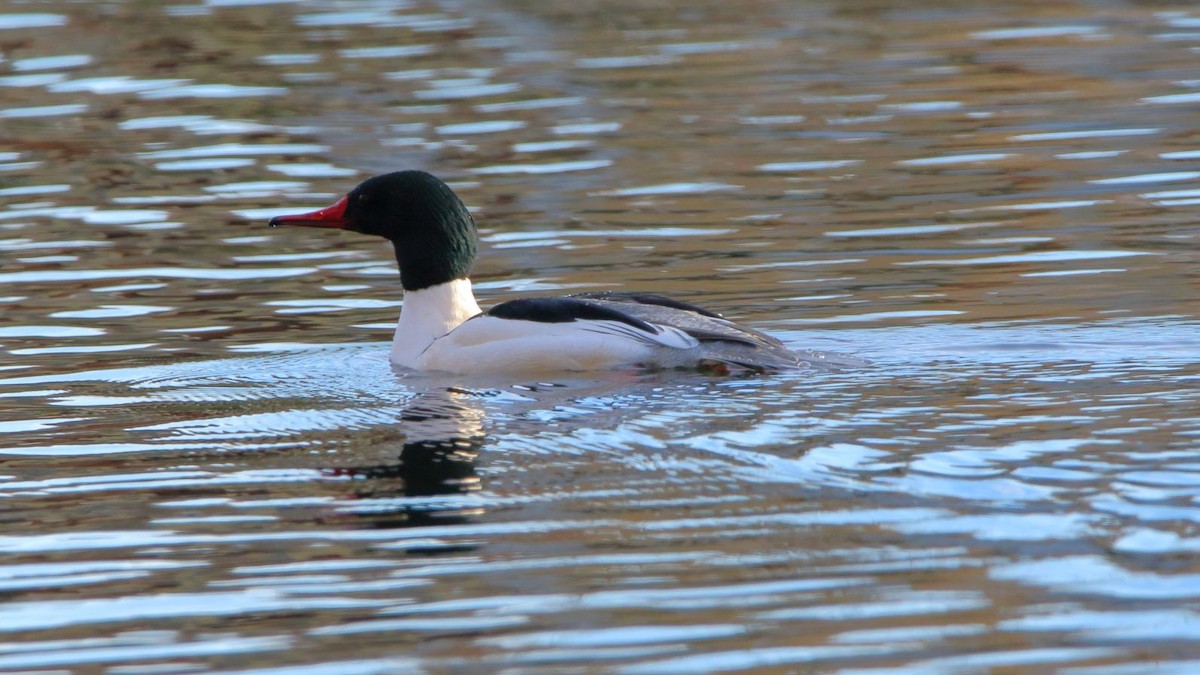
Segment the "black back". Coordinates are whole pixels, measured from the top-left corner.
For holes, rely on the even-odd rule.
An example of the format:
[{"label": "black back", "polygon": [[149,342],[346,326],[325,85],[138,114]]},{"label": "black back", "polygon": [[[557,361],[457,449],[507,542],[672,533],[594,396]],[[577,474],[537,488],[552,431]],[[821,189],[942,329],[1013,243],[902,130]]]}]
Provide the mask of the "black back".
[{"label": "black back", "polygon": [[579,320],[616,321],[653,334],[659,331],[648,323],[611,308],[571,297],[546,297],[517,299],[502,303],[485,312],[486,315],[498,318],[531,321],[545,323],[564,323]]},{"label": "black back", "polygon": [[714,318],[723,318],[722,315],[697,305],[677,300],[656,294],[635,292],[600,291],[598,292],[586,292],[568,295],[567,297],[615,302],[621,302],[654,305],[686,311],[694,312],[703,316]]}]

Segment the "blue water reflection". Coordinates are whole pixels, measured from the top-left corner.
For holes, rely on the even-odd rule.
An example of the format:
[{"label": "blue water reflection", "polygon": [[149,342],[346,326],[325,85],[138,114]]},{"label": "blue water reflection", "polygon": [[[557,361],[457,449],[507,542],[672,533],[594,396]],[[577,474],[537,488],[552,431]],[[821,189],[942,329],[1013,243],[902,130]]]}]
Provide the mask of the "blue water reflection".
[{"label": "blue water reflection", "polygon": [[[1195,672],[1200,423],[1195,204],[1195,10],[1118,2],[1034,12],[1023,2],[666,4],[351,2],[228,0],[165,4],[0,2],[0,127],[0,546],[0,671],[315,673],[526,670],[942,672],[1061,669],[1088,673]],[[481,230],[482,256],[473,274],[482,301],[607,288],[657,291],[712,307],[802,348],[854,353],[872,360],[871,368],[719,378],[693,373],[599,373],[530,378],[446,378],[393,371],[386,353],[401,301],[391,251],[378,241],[330,231],[280,233],[264,228],[268,217],[326,205],[365,176],[410,166],[442,174],[465,199]]]}]

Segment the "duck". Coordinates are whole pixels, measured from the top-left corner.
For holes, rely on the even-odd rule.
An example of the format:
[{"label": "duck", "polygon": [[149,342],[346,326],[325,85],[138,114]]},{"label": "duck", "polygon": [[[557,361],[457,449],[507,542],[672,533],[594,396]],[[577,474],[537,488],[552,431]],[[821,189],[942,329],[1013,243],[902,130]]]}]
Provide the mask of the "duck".
[{"label": "duck", "polygon": [[692,369],[724,374],[734,371],[777,371],[811,367],[827,369],[858,365],[853,357],[810,350],[794,351],[776,338],[734,322],[700,306],[652,293],[606,291],[507,300],[482,311],[476,300],[469,275],[477,254],[479,235],[473,217],[457,194],[442,180],[423,170],[402,170],[368,178],[330,206],[312,212],[274,216],[267,225],[339,229],[383,238],[392,242],[404,297],[389,356],[393,365],[415,371],[440,371],[463,375],[625,369]]}]

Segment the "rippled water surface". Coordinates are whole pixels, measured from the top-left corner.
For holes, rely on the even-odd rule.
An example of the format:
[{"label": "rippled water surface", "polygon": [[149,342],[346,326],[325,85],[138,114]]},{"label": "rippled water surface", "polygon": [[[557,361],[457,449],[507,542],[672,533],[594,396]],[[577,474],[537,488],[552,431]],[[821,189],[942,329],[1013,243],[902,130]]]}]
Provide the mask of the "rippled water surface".
[{"label": "rippled water surface", "polygon": [[[264,673],[816,671],[1190,673],[1200,670],[1200,144],[1200,11],[1188,2],[1034,1],[462,2],[425,0],[106,2],[6,1],[0,10],[0,671],[111,673],[242,672]],[[420,167],[448,179],[474,211],[485,240],[474,278],[482,301],[611,287],[672,293],[774,333],[793,346],[857,353],[875,364],[864,370],[723,378],[684,373],[580,375],[501,380],[415,376],[390,369],[386,348],[402,297],[386,244],[340,231],[265,229],[267,217],[326,205],[369,174]]]}]

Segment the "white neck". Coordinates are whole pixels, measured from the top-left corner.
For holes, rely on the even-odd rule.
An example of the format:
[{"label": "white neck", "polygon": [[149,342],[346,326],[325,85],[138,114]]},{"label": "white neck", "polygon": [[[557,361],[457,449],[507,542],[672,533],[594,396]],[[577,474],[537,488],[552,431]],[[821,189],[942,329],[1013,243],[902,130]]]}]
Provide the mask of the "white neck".
[{"label": "white neck", "polygon": [[433,342],[457,327],[464,321],[481,312],[473,296],[471,282],[466,278],[454,280],[419,290],[406,290],[403,305],[392,344],[391,359],[393,363],[404,367],[415,368],[418,357]]}]

